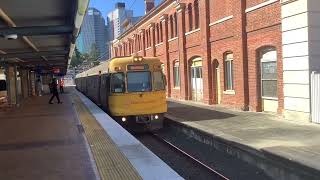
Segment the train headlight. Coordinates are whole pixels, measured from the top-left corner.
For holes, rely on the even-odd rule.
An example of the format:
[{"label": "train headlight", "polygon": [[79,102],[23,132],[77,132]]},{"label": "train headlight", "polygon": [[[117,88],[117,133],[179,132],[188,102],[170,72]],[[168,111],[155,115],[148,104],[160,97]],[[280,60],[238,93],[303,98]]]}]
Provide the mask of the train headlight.
[{"label": "train headlight", "polygon": [[157,115],[154,116],[155,119],[159,119],[159,116]]},{"label": "train headlight", "polygon": [[125,116],[124,118],[123,116],[121,120],[123,121],[121,122],[123,122],[127,121],[126,120]]}]

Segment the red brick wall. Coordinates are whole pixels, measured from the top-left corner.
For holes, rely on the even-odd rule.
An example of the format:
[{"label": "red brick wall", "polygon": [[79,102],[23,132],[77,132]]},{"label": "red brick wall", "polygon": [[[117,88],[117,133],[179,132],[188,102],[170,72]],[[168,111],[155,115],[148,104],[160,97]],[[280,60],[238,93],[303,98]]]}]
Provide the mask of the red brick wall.
[{"label": "red brick wall", "polygon": [[[189,32],[189,20],[187,7],[190,2],[193,8],[195,0],[181,0],[181,6],[172,3],[174,0],[167,0],[161,6],[154,9],[147,17],[142,19],[137,25],[132,28],[124,35],[119,38],[119,42],[112,45],[119,50],[119,46],[125,42],[130,38],[134,40],[133,35],[138,34],[142,35],[139,30],[150,30],[154,35],[150,39],[152,43],[151,48],[145,47],[145,56],[158,56],[164,64],[168,81],[168,96],[178,99],[190,100],[192,95],[190,89],[190,61],[194,57],[201,57],[203,60],[203,81],[204,95],[203,102],[210,104],[217,104],[216,69],[218,63],[220,73],[221,105],[244,110],[261,111],[261,102],[260,63],[258,57],[258,52],[264,47],[272,47],[276,48],[278,55],[278,84],[279,114],[283,109],[283,87],[281,39],[281,16],[280,3],[277,2],[267,5],[246,13],[245,9],[261,4],[267,0],[248,0],[244,1],[236,0],[201,0],[198,5],[200,10],[200,15],[199,30],[195,30],[195,17],[192,18],[193,24],[193,32]],[[229,94],[224,92],[224,54],[227,52],[232,52],[234,57],[234,90],[235,94]],[[180,88],[174,88],[173,75],[173,64],[175,60],[179,60],[181,69],[180,74],[181,79]],[[171,39],[170,16],[176,13],[178,26],[171,29],[178,28],[178,35],[175,40]],[[151,28],[153,23],[156,25],[162,23],[163,27],[163,42],[156,46],[156,33],[155,28]],[[232,16],[232,18],[224,21],[220,21],[221,19]],[[141,50],[137,55],[143,55],[144,50]],[[193,16],[195,15],[195,9],[193,9]],[[141,36],[141,41],[146,38]]]}]

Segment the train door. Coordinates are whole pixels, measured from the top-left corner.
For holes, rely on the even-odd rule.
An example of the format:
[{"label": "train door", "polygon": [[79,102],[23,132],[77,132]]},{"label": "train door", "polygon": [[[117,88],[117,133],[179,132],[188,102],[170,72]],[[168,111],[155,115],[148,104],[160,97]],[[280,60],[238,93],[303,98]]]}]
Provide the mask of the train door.
[{"label": "train door", "polygon": [[261,85],[262,105],[262,110],[264,111],[273,112],[277,112],[278,107],[277,84],[277,53],[275,49],[273,48],[268,48],[266,49],[265,49],[260,52],[261,74]]},{"label": "train door", "polygon": [[202,69],[202,59],[200,58],[196,58],[192,61],[191,70],[191,80],[192,96],[192,100],[195,101],[202,101],[203,97],[203,86]]}]

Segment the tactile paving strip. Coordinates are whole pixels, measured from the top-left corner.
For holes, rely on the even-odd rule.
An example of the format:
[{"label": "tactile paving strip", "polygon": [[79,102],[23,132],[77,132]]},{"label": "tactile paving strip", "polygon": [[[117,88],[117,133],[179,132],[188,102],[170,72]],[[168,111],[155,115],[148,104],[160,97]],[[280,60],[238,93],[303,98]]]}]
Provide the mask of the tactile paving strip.
[{"label": "tactile paving strip", "polygon": [[102,180],[106,180],[113,179],[111,180],[126,179],[134,180],[137,179],[142,179],[129,161],[121,152],[116,146],[109,136],[105,133],[104,129],[103,129],[92,115],[84,104],[83,104],[78,96],[74,94],[72,97],[76,111],[84,129],[85,134],[90,145],[91,150],[95,160],[100,176]]}]

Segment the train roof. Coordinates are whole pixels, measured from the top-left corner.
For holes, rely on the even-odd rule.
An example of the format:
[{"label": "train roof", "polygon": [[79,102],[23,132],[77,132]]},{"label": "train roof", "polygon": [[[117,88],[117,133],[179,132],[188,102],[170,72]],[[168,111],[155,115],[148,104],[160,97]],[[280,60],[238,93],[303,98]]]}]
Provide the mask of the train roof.
[{"label": "train roof", "polygon": [[[91,76],[97,75],[100,74],[105,74],[109,72],[109,68],[107,67],[113,67],[126,65],[132,63],[133,63],[133,59],[137,56],[129,56],[127,57],[117,57],[106,61],[97,66],[76,75],[76,78]],[[160,62],[159,58],[155,57],[143,57],[144,61],[144,62],[151,63],[151,64],[160,63]]]}]

